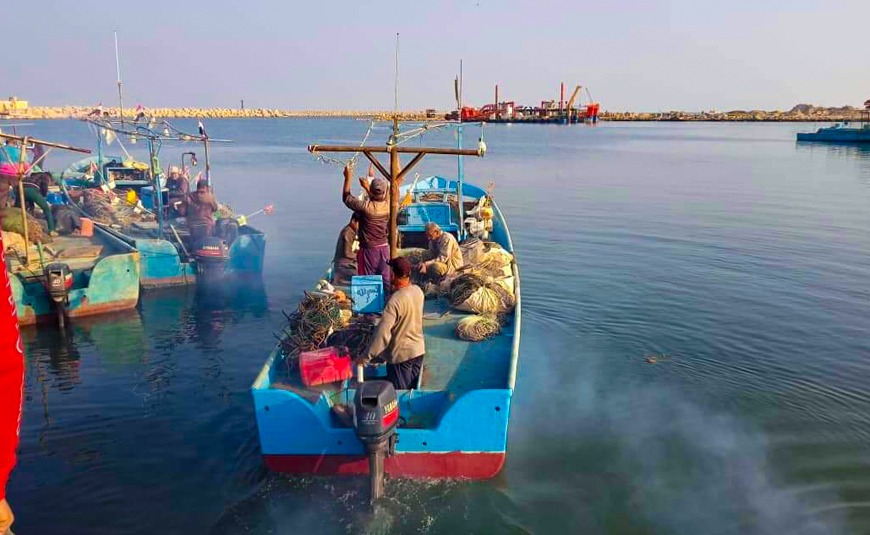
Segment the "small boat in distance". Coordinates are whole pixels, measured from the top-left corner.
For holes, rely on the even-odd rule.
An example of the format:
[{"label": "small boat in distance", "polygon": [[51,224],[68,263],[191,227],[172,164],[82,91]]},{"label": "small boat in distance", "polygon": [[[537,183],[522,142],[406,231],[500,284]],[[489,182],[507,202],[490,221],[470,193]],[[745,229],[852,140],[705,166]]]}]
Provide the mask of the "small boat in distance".
[{"label": "small boat in distance", "polygon": [[870,99],[864,102],[865,108],[858,123],[860,125],[854,128],[849,120],[841,123],[837,123],[830,127],[819,128],[816,132],[805,132],[797,133],[797,141],[816,142],[857,143],[870,143]]}]

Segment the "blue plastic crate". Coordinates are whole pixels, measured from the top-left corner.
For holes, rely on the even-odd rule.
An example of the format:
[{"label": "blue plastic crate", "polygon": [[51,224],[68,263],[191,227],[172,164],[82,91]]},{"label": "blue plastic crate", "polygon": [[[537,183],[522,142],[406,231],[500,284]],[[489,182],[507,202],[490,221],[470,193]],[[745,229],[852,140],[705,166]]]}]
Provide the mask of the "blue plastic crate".
[{"label": "blue plastic crate", "polygon": [[351,277],[351,290],[352,308],[353,312],[361,314],[382,313],[384,306],[384,291],[382,275],[364,275]]},{"label": "blue plastic crate", "polygon": [[60,205],[65,204],[65,198],[63,193],[59,192],[49,192],[46,197],[47,203],[51,205]]}]

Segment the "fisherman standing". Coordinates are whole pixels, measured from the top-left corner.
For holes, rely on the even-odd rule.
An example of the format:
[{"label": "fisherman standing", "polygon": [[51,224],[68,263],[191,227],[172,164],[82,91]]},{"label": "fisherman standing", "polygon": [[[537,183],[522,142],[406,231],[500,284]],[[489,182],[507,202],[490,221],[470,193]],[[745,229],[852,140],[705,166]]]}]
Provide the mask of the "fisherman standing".
[{"label": "fisherman standing", "polygon": [[380,322],[367,350],[357,364],[367,365],[374,358],[384,359],[387,364],[387,377],[398,390],[416,389],[420,377],[425,350],[423,327],[424,293],[419,287],[411,283],[410,277],[412,269],[410,262],[405,258],[393,258],[390,263],[392,271],[392,293],[383,311]]},{"label": "fisherman standing", "polygon": [[429,241],[429,249],[427,255],[427,260],[418,265],[421,274],[427,275],[434,280],[439,280],[454,273],[464,265],[462,254],[458,242],[452,234],[444,232],[435,222],[429,222],[426,226],[426,235]]},{"label": "fisherman standing", "polygon": [[189,183],[187,177],[182,174],[177,166],[170,166],[166,184],[168,190],[168,203],[170,207],[174,209],[177,214],[182,217],[186,215],[186,200],[189,194]]},{"label": "fisherman standing", "polygon": [[353,250],[353,245],[356,239],[359,226],[359,215],[354,211],[349,222],[341,231],[337,241],[333,263],[333,284],[348,284],[352,276],[358,273],[357,260],[356,255]]},{"label": "fisherman standing", "polygon": [[195,247],[199,247],[202,243],[204,239],[212,235],[215,225],[214,214],[218,209],[218,205],[214,196],[210,189],[206,180],[200,180],[197,184],[197,190],[188,196],[188,205],[187,222],[191,240]]},{"label": "fisherman standing", "polygon": [[376,275],[380,274],[383,278],[384,286],[389,287],[391,276],[389,256],[388,230],[390,213],[390,208],[387,196],[388,185],[386,180],[382,178],[376,178],[370,181],[360,177],[361,187],[368,192],[368,200],[362,201],[352,195],[351,190],[351,182],[353,175],[353,167],[349,164],[344,167],[344,182],[342,192],[342,202],[359,216],[359,224],[358,235],[360,246],[358,254],[358,271],[360,275]]}]

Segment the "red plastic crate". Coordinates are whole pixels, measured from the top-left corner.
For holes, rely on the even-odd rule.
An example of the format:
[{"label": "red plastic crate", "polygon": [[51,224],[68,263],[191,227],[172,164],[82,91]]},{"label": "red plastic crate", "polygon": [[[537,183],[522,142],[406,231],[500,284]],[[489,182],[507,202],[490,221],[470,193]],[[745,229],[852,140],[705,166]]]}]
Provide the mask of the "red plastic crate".
[{"label": "red plastic crate", "polygon": [[350,356],[341,354],[337,348],[329,347],[323,349],[299,353],[299,366],[301,378],[304,385],[311,386],[342,381],[352,376],[352,362]]}]

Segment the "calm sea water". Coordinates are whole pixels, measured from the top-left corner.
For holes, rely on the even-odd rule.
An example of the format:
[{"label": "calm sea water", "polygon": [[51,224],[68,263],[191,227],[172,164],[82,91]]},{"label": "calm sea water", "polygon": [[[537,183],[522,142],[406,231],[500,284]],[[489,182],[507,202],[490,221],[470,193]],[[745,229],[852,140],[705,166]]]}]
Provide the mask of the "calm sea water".
[{"label": "calm sea water", "polygon": [[[495,197],[508,217],[522,267],[525,304],[521,364],[511,422],[507,463],[499,478],[483,482],[389,481],[387,500],[373,512],[366,507],[364,479],[293,478],[266,472],[260,461],[249,386],[271,347],[283,315],[323,271],[348,212],[339,203],[340,168],[316,162],[304,151],[308,142],[358,142],[368,123],[342,120],[220,121],[208,122],[212,136],[237,140],[213,150],[217,194],[244,214],[274,202],[275,215],[251,220],[269,233],[263,286],[234,288],[218,298],[174,291],[145,295],[136,312],[74,323],[65,336],[51,328],[24,331],[28,356],[25,412],[19,463],[9,490],[21,533],[551,533],[862,533],[870,528],[870,148],[794,144],[794,132],[813,125],[651,124],[602,124],[597,127],[504,126],[485,129],[489,155],[467,163],[468,177],[479,183],[495,182]],[[81,122],[36,122],[27,133],[93,147],[94,139]],[[453,173],[456,161],[429,156],[420,169],[423,173]],[[428,134],[424,143],[450,145],[449,134]],[[75,157],[53,152],[51,162],[59,170]],[[164,147],[164,160],[177,160],[181,147]],[[377,129],[372,138],[383,142],[387,132]],[[652,365],[644,357],[662,355]]]}]

